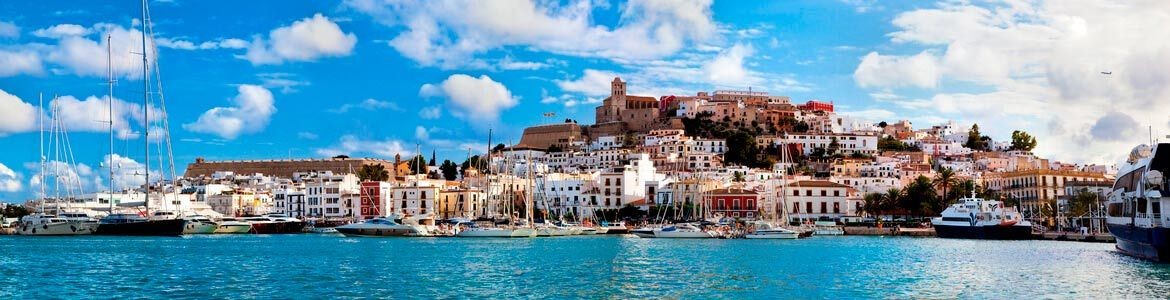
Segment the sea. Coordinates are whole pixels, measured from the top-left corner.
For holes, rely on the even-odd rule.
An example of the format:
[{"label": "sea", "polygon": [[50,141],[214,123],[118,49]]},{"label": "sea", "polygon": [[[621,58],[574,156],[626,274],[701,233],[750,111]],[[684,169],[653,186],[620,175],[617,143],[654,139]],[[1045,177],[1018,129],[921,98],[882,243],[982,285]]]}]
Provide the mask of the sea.
[{"label": "sea", "polygon": [[1170,266],[1139,260],[1119,254],[1112,244],[1053,241],[995,241],[869,236],[814,237],[798,240],[719,240],[641,239],[630,236],[588,236],[512,239],[423,238],[358,238],[324,234],[291,235],[202,235],[178,237],[42,237],[0,236],[0,299],[335,299],[339,298],[444,299],[811,299],[938,298],[981,299],[1046,298],[1061,299],[1164,298],[1170,294]]}]

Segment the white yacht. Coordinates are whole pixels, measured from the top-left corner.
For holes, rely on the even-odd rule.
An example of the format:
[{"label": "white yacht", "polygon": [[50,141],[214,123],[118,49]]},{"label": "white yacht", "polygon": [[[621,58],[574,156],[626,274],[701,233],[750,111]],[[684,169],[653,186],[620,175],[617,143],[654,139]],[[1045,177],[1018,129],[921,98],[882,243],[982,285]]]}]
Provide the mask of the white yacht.
[{"label": "white yacht", "polygon": [[819,236],[837,236],[844,235],[844,228],[833,221],[815,221],[812,227],[813,234]]},{"label": "white yacht", "polygon": [[655,238],[655,231],[660,230],[662,227],[654,226],[644,226],[631,230],[627,229],[629,233],[634,235],[640,238]]},{"label": "white yacht", "polygon": [[1032,225],[1029,221],[1023,220],[1022,215],[1013,208],[1008,208],[1000,201],[978,198],[972,193],[971,197],[959,199],[957,203],[952,205],[944,210],[940,217],[936,217],[930,220],[939,238],[983,239],[1016,240],[1031,239]]},{"label": "white yacht", "polygon": [[537,237],[537,230],[525,227],[470,227],[460,231],[456,236],[459,237],[487,237],[510,238],[516,238]]},{"label": "white yacht", "polygon": [[387,218],[375,218],[362,222],[335,227],[336,231],[347,236],[408,236],[412,237],[421,236],[429,236],[431,235],[425,227],[418,225],[414,225],[402,224],[391,219]]},{"label": "white yacht", "polygon": [[1170,205],[1170,198],[1166,197],[1170,187],[1170,179],[1165,174],[1170,171],[1170,143],[1160,143],[1153,147],[1141,145],[1132,150],[1125,163],[1119,167],[1116,180],[1108,197],[1106,224],[1110,233],[1116,238],[1116,248],[1124,254],[1144,259],[1161,262],[1170,262]]},{"label": "white yacht", "polygon": [[744,235],[744,238],[749,239],[796,239],[799,237],[799,233],[795,231],[783,228],[779,226],[773,226],[772,224],[764,222],[758,222],[756,226],[755,230]]},{"label": "white yacht", "polygon": [[218,224],[206,216],[198,215],[193,215],[183,218],[186,222],[184,229],[183,234],[213,234],[218,228]]},{"label": "white yacht", "polygon": [[60,216],[41,213],[34,213],[21,218],[20,224],[17,228],[17,234],[24,235],[77,235],[90,234],[94,233],[97,223],[88,218],[84,219],[68,218]]},{"label": "white yacht", "polygon": [[234,218],[221,218],[218,223],[213,233],[220,234],[238,234],[249,233],[252,227],[251,223]]},{"label": "white yacht", "polygon": [[693,224],[687,223],[683,223],[664,227],[654,231],[654,238],[714,238],[716,235]]}]

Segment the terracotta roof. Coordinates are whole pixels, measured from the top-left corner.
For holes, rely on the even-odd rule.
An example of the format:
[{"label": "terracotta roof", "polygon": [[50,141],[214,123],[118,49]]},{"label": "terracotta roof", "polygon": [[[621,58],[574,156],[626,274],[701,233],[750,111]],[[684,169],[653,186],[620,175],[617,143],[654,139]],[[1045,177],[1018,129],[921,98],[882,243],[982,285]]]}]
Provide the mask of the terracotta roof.
[{"label": "terracotta roof", "polygon": [[634,206],[641,206],[646,205],[646,201],[645,198],[641,198],[639,199],[638,199],[629,203],[629,205]]}]

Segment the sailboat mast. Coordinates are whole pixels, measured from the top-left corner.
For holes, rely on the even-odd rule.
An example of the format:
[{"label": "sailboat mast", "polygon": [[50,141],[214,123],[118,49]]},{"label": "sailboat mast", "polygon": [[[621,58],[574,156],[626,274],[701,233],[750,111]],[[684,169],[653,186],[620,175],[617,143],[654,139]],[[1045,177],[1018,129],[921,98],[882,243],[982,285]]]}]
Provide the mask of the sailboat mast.
[{"label": "sailboat mast", "polygon": [[43,208],[45,200],[45,181],[46,159],[44,140],[44,122],[45,114],[44,110],[43,93],[39,93],[38,96],[39,99],[38,116],[40,131],[39,153],[40,165],[40,202],[40,212],[43,213]]},{"label": "sailboat mast", "polygon": [[114,202],[113,195],[115,189],[114,178],[114,165],[113,161],[114,149],[114,133],[113,129],[114,119],[114,109],[112,93],[114,81],[112,73],[112,52],[111,35],[107,33],[107,81],[108,91],[107,95],[108,109],[109,152],[107,157],[108,181],[109,189],[108,191],[109,213],[113,213]]},{"label": "sailboat mast", "polygon": [[148,57],[146,39],[146,25],[149,21],[147,11],[147,0],[142,0],[142,15],[143,19],[142,24],[141,38],[142,72],[144,89],[143,112],[144,125],[143,128],[144,151],[145,159],[144,163],[145,191],[144,203],[146,214],[150,216],[150,179],[149,175],[150,171],[150,143],[149,139],[150,123],[149,114],[150,94],[150,90],[148,66]]}]

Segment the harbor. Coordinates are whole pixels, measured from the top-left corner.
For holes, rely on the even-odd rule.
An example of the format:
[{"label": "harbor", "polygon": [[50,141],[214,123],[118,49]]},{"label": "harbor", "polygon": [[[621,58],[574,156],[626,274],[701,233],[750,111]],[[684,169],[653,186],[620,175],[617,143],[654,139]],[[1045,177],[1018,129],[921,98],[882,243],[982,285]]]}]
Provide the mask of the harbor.
[{"label": "harbor", "polygon": [[759,295],[782,298],[1010,298],[1043,295],[1054,298],[1114,298],[1119,288],[1132,298],[1161,298],[1161,282],[1168,280],[1164,267],[1118,254],[1110,244],[1043,241],[984,241],[882,236],[813,237],[802,240],[661,240],[614,236],[585,236],[539,239],[351,238],[330,234],[297,235],[211,235],[176,238],[142,237],[0,237],[0,253],[5,253],[0,273],[24,275],[0,277],[0,297],[81,298],[97,294],[118,298],[164,291],[173,298],[312,298],[316,296],[398,298],[675,298],[753,298]]}]

